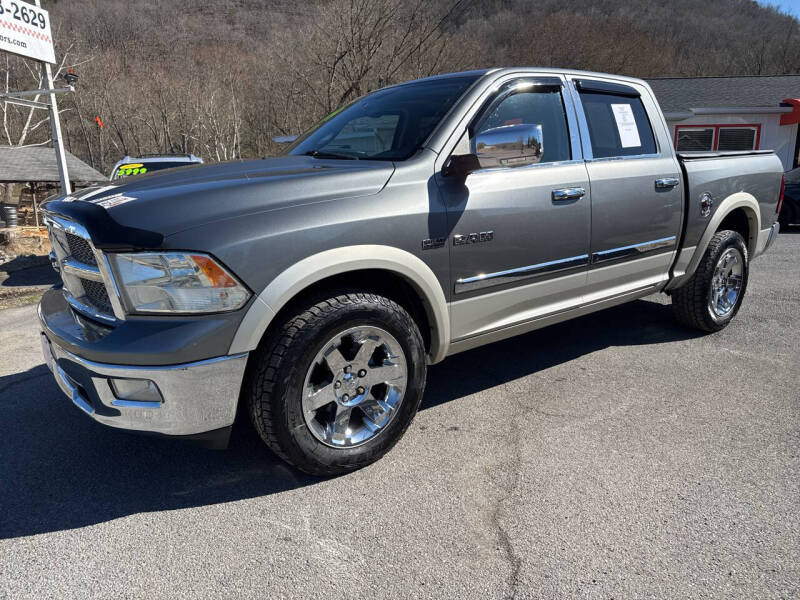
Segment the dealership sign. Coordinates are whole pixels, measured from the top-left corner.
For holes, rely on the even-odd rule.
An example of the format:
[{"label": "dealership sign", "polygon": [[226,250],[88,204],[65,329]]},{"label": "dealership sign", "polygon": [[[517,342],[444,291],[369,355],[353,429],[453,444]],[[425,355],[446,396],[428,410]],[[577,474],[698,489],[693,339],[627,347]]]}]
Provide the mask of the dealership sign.
[{"label": "dealership sign", "polygon": [[28,58],[48,63],[55,63],[55,56],[48,11],[19,0],[0,0],[0,50],[10,52]]}]

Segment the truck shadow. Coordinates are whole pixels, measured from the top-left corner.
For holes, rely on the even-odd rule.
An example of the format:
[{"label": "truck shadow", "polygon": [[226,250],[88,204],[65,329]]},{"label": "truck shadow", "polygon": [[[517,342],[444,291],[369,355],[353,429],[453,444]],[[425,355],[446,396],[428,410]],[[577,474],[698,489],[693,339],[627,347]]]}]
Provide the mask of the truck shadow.
[{"label": "truck shadow", "polygon": [[[104,427],[85,417],[62,396],[44,364],[24,372],[0,378],[0,406],[3,416],[0,433],[0,539],[4,539],[87,526],[138,513],[186,508],[268,495],[313,484],[320,480],[285,465],[268,451],[250,427],[240,427],[234,434],[229,450],[222,452],[203,449],[184,442],[134,435]],[[488,353],[485,348],[457,355],[431,369],[422,410],[492,387],[609,346],[661,343],[690,338],[697,334],[681,328],[672,321],[669,307],[654,302],[639,301],[492,345]]]},{"label": "truck shadow", "polygon": [[635,301],[578,318],[453,356],[429,369],[427,387],[421,410],[529,375],[608,347],[617,346],[631,346],[671,342],[701,337],[702,333],[682,326],[675,320],[671,306],[648,299]]},{"label": "truck shadow", "polygon": [[59,281],[58,273],[50,266],[49,260],[45,257],[18,257],[0,265],[0,286],[5,287],[37,286],[52,285]]}]

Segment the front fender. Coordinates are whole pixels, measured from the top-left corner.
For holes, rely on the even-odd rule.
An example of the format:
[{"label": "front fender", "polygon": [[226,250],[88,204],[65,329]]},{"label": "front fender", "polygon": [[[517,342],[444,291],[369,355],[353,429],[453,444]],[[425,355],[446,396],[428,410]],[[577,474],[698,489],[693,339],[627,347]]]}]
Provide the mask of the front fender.
[{"label": "front fender", "polygon": [[357,245],[327,250],[310,256],[290,266],[273,279],[254,301],[242,321],[234,337],[228,354],[236,354],[254,350],[278,312],[293,298],[311,285],[328,277],[362,269],[376,269],[390,271],[404,278],[419,294],[432,327],[431,338],[430,363],[439,362],[446,356],[450,339],[450,330],[447,304],[443,290],[432,270],[419,258],[406,251],[394,247],[378,245]]}]

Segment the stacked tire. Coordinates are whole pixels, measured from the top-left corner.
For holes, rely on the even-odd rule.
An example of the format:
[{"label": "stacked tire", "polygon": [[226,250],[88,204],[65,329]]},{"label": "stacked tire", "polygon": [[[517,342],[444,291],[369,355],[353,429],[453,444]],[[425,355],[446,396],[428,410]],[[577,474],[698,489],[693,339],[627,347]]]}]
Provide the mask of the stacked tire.
[{"label": "stacked tire", "polygon": [[8,205],[4,207],[3,214],[5,218],[5,227],[13,228],[18,226],[18,218],[17,207]]}]

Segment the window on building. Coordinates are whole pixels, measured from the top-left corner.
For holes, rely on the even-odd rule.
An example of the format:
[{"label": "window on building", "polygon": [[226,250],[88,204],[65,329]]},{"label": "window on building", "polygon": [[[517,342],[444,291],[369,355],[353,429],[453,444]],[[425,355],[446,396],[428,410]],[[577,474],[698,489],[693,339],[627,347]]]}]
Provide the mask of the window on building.
[{"label": "window on building", "polygon": [[754,127],[720,127],[719,132],[719,137],[717,145],[718,150],[723,151],[748,150],[752,150],[756,148],[757,129]]},{"label": "window on building", "polygon": [[714,147],[714,137],[715,129],[712,127],[707,128],[693,127],[677,128],[676,142],[676,150],[685,152],[692,151],[711,151]]},{"label": "window on building", "polygon": [[676,150],[680,152],[703,151],[743,151],[759,149],[760,130],[761,126],[757,124],[751,125],[727,125],[712,124],[700,126],[676,126],[675,141]]}]

